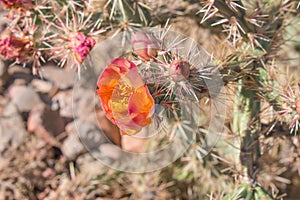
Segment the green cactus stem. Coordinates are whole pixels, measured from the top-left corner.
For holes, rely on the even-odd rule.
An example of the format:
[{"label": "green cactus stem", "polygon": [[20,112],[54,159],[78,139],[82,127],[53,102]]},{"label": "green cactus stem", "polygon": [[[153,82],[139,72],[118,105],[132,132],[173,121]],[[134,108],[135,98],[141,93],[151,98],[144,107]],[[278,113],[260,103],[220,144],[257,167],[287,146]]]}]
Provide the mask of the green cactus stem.
[{"label": "green cactus stem", "polygon": [[260,154],[259,147],[258,136],[260,129],[259,115],[260,109],[260,103],[258,94],[257,90],[253,89],[247,89],[247,85],[249,85],[249,76],[238,81],[237,93],[235,97],[233,124],[232,128],[235,133],[239,135],[241,139],[240,154],[240,168],[244,176],[249,183],[253,183],[255,180],[255,173],[258,166],[257,160],[258,160]]}]

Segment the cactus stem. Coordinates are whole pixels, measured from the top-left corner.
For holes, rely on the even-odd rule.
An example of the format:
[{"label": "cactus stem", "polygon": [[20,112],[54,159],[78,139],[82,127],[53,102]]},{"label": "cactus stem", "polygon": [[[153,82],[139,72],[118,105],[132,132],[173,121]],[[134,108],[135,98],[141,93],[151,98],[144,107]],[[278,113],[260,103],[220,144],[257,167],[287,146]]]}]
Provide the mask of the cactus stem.
[{"label": "cactus stem", "polygon": [[236,94],[235,99],[234,115],[233,124],[233,131],[239,135],[241,139],[240,149],[241,149],[239,160],[240,160],[240,165],[239,167],[242,172],[248,183],[255,183],[255,176],[258,165],[257,161],[260,154],[259,148],[258,135],[260,129],[259,120],[260,103],[259,99],[258,92],[255,90],[246,89],[244,83],[245,79],[240,79],[238,82],[237,96]]}]

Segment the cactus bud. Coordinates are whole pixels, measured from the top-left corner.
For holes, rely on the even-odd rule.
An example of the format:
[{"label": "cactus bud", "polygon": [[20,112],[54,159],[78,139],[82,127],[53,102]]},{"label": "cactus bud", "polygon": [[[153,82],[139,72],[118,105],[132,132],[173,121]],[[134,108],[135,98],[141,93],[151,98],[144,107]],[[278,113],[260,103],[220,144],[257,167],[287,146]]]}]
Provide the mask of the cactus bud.
[{"label": "cactus bud", "polygon": [[73,51],[76,59],[79,63],[82,63],[84,61],[88,54],[94,46],[96,42],[95,41],[93,38],[85,36],[82,32],[77,32],[79,33],[70,33],[69,36],[68,44],[69,48]]},{"label": "cactus bud", "polygon": [[157,56],[158,52],[159,46],[155,38],[153,37],[149,34],[145,32],[141,31],[133,31],[132,34],[132,44],[134,51],[137,56],[143,60],[148,61],[153,58]]},{"label": "cactus bud", "polygon": [[190,67],[189,63],[188,63],[184,61],[174,61],[170,64],[169,71],[169,75],[173,81],[178,82],[185,80],[190,74]]}]

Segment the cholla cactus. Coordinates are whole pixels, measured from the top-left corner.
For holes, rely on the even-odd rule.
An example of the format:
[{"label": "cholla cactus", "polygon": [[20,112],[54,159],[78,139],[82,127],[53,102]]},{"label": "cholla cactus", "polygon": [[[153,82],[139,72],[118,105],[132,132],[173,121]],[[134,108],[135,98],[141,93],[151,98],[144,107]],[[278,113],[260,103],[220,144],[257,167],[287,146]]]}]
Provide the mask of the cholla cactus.
[{"label": "cholla cactus", "polygon": [[[165,46],[167,42],[165,37],[160,38],[159,36],[143,30],[135,30],[131,32],[131,39],[132,51],[126,56],[129,58],[115,58],[104,70],[99,77],[97,84],[98,88],[97,92],[102,103],[102,106],[108,118],[119,127],[122,135],[126,134],[131,135],[138,133],[142,128],[150,124],[151,118],[155,118],[154,109],[154,103],[159,105],[166,109],[175,120],[180,121],[180,103],[185,99],[191,98],[197,101],[199,96],[202,92],[199,83],[203,82],[201,87],[205,87],[204,78],[209,79],[212,74],[209,69],[204,70],[190,62],[188,58],[181,57],[176,52],[176,48],[180,49],[180,40],[175,47],[169,46]],[[176,129],[176,125],[172,128]]]},{"label": "cholla cactus", "polygon": [[294,90],[290,87],[288,87],[285,91],[285,93],[281,95],[282,97],[282,105],[281,103],[282,110],[278,112],[286,118],[285,120],[288,122],[291,133],[295,131],[295,133],[297,133],[299,128],[300,110],[300,97],[299,93],[300,91],[300,87],[298,84],[298,89]]},{"label": "cholla cactus", "polygon": [[[68,1],[59,3],[52,1],[1,1],[5,9],[12,9],[8,16],[13,22],[8,26],[8,30],[19,37],[14,36],[15,46],[19,45],[19,51],[16,49],[15,53],[19,52],[22,54],[26,54],[26,60],[23,55],[16,55],[23,58],[16,59],[16,62],[21,63],[34,63],[33,67],[33,71],[36,75],[37,70],[41,63],[36,61],[57,60],[62,67],[67,65],[79,70],[81,65],[86,58],[96,43],[94,37],[104,32],[106,29],[101,27],[101,20],[91,21],[93,14],[84,9],[86,5],[82,2]],[[8,56],[2,50],[2,55],[8,59],[15,59],[15,57]],[[25,40],[31,40],[29,41],[31,48],[29,53],[28,45]],[[24,43],[25,44],[17,44],[16,38]],[[6,48],[4,43],[1,43],[2,48]]]},{"label": "cholla cactus", "polygon": [[95,45],[95,41],[93,38],[85,36],[83,33],[79,32],[77,33],[70,33],[69,35],[68,42],[68,46],[74,54],[77,62],[81,64],[86,58],[88,54],[94,46]]},{"label": "cholla cactus", "polygon": [[16,63],[22,63],[24,67],[26,63],[33,63],[32,68],[34,74],[36,74],[41,61],[45,61],[40,50],[37,46],[38,41],[35,37],[38,31],[38,27],[32,24],[28,24],[26,28],[21,28],[17,26],[6,31],[2,33],[2,36],[0,40],[0,47],[1,51],[0,54],[6,59],[12,60]]},{"label": "cholla cactus", "polygon": [[184,80],[188,78],[190,74],[190,64],[184,61],[178,61],[174,60],[171,64],[170,62],[169,71],[169,75],[172,80],[176,82],[179,82]]},{"label": "cholla cactus", "polygon": [[[298,130],[299,117],[297,112],[298,98],[292,90],[282,96],[284,100],[281,100],[280,95],[284,91],[276,80],[272,79],[269,67],[272,55],[276,55],[277,49],[281,44],[283,35],[282,34],[286,26],[285,21],[286,16],[296,11],[296,2],[291,1],[279,2],[268,1],[263,8],[247,2],[239,1],[205,1],[204,6],[199,12],[204,14],[201,23],[207,22],[212,26],[223,25],[223,31],[236,49],[236,61],[244,63],[243,67],[238,67],[239,73],[245,73],[238,78],[237,89],[237,93],[235,97],[233,121],[232,128],[233,132],[239,136],[241,140],[240,149],[240,162],[237,166],[242,173],[243,181],[250,185],[256,185],[256,176],[259,164],[260,152],[260,143],[257,139],[261,134],[260,114],[262,98],[263,96],[280,115],[284,114],[285,122],[289,124],[291,131]],[[245,194],[237,194],[240,189],[236,189],[236,191],[224,198],[250,198],[259,199],[263,198],[270,199],[271,197],[263,192],[264,197],[254,194],[255,189],[246,190]],[[233,64],[233,69],[230,65],[224,66],[224,72],[235,71],[237,65]],[[275,6],[280,6],[290,10],[275,10]],[[215,16],[219,21],[213,23],[212,20]],[[240,49],[244,49],[239,58]],[[234,72],[232,77],[238,75]],[[274,16],[277,20],[272,20]]]},{"label": "cholla cactus", "polygon": [[0,40],[0,47],[1,47],[0,51],[1,55],[8,59],[15,60],[18,62],[22,62],[28,60],[28,59],[32,53],[33,47],[33,41],[29,39],[24,36],[17,36],[10,34],[9,36],[4,38]]},{"label": "cholla cactus", "polygon": [[[180,139],[188,141],[187,132],[194,133],[196,143],[184,157],[162,172],[162,181],[156,180],[155,184],[166,183],[167,196],[174,194],[173,198],[194,199],[204,199],[209,191],[211,197],[215,196],[221,199],[269,199],[276,198],[271,189],[274,185],[264,185],[260,182],[263,178],[257,177],[261,168],[262,157],[269,154],[265,146],[271,143],[272,148],[276,143],[273,135],[279,123],[288,125],[288,131],[280,134],[299,139],[300,103],[299,89],[290,82],[283,85],[277,76],[283,61],[285,68],[289,60],[295,59],[286,54],[283,60],[280,51],[288,40],[300,42],[297,38],[290,38],[289,27],[292,23],[299,24],[300,18],[299,12],[300,2],[295,0],[275,1],[267,0],[263,1],[221,0],[187,1],[177,0],[159,1],[141,0],[67,0],[60,1],[45,0],[0,0],[2,7],[9,12],[7,16],[9,21],[7,29],[0,37],[0,54],[4,58],[23,65],[33,65],[33,73],[37,74],[42,62],[56,61],[59,66],[73,68],[79,72],[88,60],[91,52],[102,37],[114,36],[123,31],[122,44],[129,40],[132,50],[113,59],[100,74],[97,83],[97,92],[107,118],[120,129],[120,135],[135,135],[146,127],[154,126],[156,128],[171,129],[169,139],[182,132]],[[206,82],[213,82],[215,77],[223,81],[229,90],[233,90],[231,106],[232,115],[224,126],[226,127],[228,143],[221,140],[213,150],[213,154],[202,160],[209,150],[200,147],[200,143],[214,143],[200,136],[199,132],[207,132],[207,124],[191,127],[192,122],[198,121],[199,113],[193,114],[194,107],[187,109],[192,117],[185,121],[181,120],[184,108],[183,103],[191,100],[197,103],[197,108],[204,109],[216,96],[210,92]],[[178,18],[185,26],[186,18],[200,25],[199,30],[207,29],[207,40],[201,42],[215,47],[217,53],[214,60],[202,58],[199,50],[191,45],[189,49],[184,46],[185,38],[172,37],[165,41],[171,26],[177,23]],[[268,124],[262,123],[263,103],[275,115]],[[156,106],[164,108],[170,121],[175,122],[169,127],[164,127],[163,120]],[[150,28],[144,29],[140,28],[156,25],[164,26],[161,32],[157,33]],[[210,179],[216,182],[220,180],[220,188],[216,189]],[[202,37],[202,32],[195,31],[194,35]],[[189,51],[186,55],[182,55],[182,49]],[[222,93],[217,87],[215,93]],[[292,166],[299,171],[299,165]],[[293,49],[300,48],[297,43]],[[213,43],[215,37],[219,42]]]}]

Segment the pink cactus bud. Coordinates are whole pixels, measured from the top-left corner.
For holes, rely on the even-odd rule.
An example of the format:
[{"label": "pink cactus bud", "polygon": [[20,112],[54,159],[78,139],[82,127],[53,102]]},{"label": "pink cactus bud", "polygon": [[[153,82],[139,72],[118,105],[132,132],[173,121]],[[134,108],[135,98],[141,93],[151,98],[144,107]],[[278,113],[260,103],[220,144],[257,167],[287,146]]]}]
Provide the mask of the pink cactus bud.
[{"label": "pink cactus bud", "polygon": [[94,39],[90,37],[86,36],[81,32],[76,32],[78,33],[70,33],[69,36],[68,45],[69,47],[73,52],[77,61],[80,63],[82,63],[86,58],[88,54],[94,46],[96,43]]},{"label": "pink cactus bud", "polygon": [[190,74],[190,67],[189,63],[188,63],[184,61],[178,61],[174,60],[170,65],[169,70],[169,75],[173,81],[178,82],[185,80]]},{"label": "pink cactus bud", "polygon": [[134,51],[137,56],[143,60],[148,61],[151,59],[152,59],[157,56],[159,47],[157,40],[152,36],[148,33],[141,31],[133,31],[132,34],[132,43]]}]

